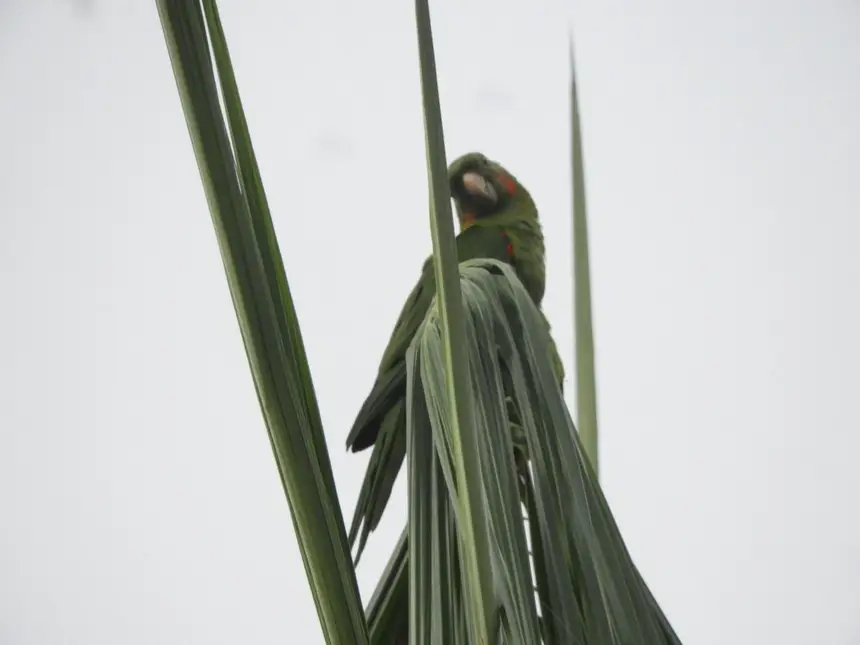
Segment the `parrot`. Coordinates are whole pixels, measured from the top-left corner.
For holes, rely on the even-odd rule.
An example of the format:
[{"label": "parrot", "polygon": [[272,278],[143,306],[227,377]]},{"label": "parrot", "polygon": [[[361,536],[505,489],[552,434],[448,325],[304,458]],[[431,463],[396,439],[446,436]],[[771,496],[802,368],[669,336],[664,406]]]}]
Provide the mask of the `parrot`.
[{"label": "parrot", "polygon": [[[545,245],[536,205],[528,191],[509,171],[480,152],[470,152],[455,159],[448,168],[449,190],[454,203],[460,231],[456,237],[458,261],[487,258],[502,261],[512,265],[535,305],[540,308],[545,290]],[[349,547],[353,548],[361,530],[355,561],[357,565],[369,535],[378,525],[405,457],[406,443],[406,353],[429,309],[436,292],[432,254],[424,263],[419,281],[406,299],[380,363],[376,379],[354,422],[346,441],[347,449],[355,453],[373,447],[354,513],[349,534]],[[553,365],[560,384],[563,379],[563,368],[555,346],[551,344]]]}]

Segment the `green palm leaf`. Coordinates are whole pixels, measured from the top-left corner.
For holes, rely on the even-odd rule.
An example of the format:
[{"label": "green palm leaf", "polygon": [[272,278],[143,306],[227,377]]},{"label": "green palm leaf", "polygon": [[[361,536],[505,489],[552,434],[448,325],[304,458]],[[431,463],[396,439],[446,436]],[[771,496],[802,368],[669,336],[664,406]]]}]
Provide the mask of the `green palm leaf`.
[{"label": "green palm leaf", "polygon": [[[176,80],[194,147],[257,394],[291,512],[298,541],[327,644],[338,645],[367,643],[368,635],[319,414],[298,323],[248,131],[215,1],[209,0],[202,7],[196,0],[159,0],[158,6]],[[224,122],[211,54],[215,59],[229,125]]]},{"label": "green palm leaf", "polygon": [[576,386],[577,390],[577,424],[584,448],[596,473],[599,472],[596,388],[589,252],[585,185],[581,127],[572,40],[570,46],[571,167],[572,172],[574,297]]},{"label": "green palm leaf", "polygon": [[[460,567],[469,592],[462,597],[467,606],[466,619],[474,645],[489,645],[488,618],[490,591],[490,573],[484,527],[485,519],[479,480],[475,477],[479,448],[479,439],[471,425],[473,418],[468,368],[464,353],[465,337],[444,143],[429,12],[427,0],[416,0],[416,17],[427,158],[435,277],[441,346],[443,350],[438,368],[447,396],[442,400],[448,408],[449,430],[447,437],[453,448],[447,476],[450,485],[454,477],[461,494],[458,499]],[[424,545],[414,539],[429,518],[416,516],[410,490],[410,565],[411,570],[410,615],[419,615],[416,604],[423,601],[426,590],[416,584],[427,580],[415,574],[424,562],[415,553],[425,554]],[[434,509],[433,526],[447,536],[451,528],[448,508],[444,505]],[[424,631],[413,620],[410,633],[410,643],[423,642]],[[431,469],[428,482],[421,480],[417,486],[431,485],[435,488],[441,484],[435,469]],[[454,561],[454,553],[446,548],[445,557],[450,564]],[[448,539],[435,533],[437,541]],[[410,489],[415,484],[410,475]]]},{"label": "green palm leaf", "polygon": [[[528,644],[546,643],[679,643],[631,560],[567,410],[552,365],[550,340],[543,317],[510,267],[492,260],[473,260],[460,265],[474,412],[472,429],[479,440],[477,466],[487,518],[486,529],[492,567],[493,610],[489,622],[504,642]],[[436,576],[419,583],[425,594],[413,616],[413,644],[464,642],[455,622],[447,619],[454,600],[470,592],[457,585],[456,566],[442,546],[451,542],[450,529],[460,527],[461,516],[454,512],[463,493],[451,471],[457,449],[451,440],[451,423],[443,372],[443,346],[438,309],[432,308],[411,348],[408,408],[410,491],[410,537],[421,541],[413,550],[423,561],[413,566],[413,574]],[[531,459],[531,478],[526,483],[538,594],[542,611],[543,635],[538,626],[506,407],[507,396],[513,396]],[[436,456],[428,457],[430,430]]]}]

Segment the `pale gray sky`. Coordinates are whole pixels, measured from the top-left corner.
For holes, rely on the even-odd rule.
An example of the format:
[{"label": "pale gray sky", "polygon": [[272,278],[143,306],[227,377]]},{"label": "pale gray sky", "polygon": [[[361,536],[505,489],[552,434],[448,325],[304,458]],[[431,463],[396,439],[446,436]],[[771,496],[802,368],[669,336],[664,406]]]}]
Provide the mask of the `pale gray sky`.
[{"label": "pale gray sky", "polygon": [[[855,645],[860,643],[860,546],[857,394],[860,316],[856,297],[860,268],[860,5],[849,0],[589,1],[437,0],[432,6],[449,157],[477,148],[506,165],[529,187],[540,207],[548,240],[549,283],[545,306],[569,369],[572,356],[567,101],[567,23],[575,24],[588,181],[604,488],[634,558],[683,641],[692,645]],[[93,0],[90,11],[61,0],[7,0],[0,5],[0,191],[5,230],[0,242],[2,392],[0,410],[0,645],[229,644],[323,642],[258,406],[154,4],[140,0]],[[373,376],[396,315],[430,248],[413,4],[399,0],[290,2],[222,0],[222,14],[312,367],[344,510],[351,513],[367,456],[346,454],[342,443]],[[367,600],[405,519],[403,481],[358,573]]]}]

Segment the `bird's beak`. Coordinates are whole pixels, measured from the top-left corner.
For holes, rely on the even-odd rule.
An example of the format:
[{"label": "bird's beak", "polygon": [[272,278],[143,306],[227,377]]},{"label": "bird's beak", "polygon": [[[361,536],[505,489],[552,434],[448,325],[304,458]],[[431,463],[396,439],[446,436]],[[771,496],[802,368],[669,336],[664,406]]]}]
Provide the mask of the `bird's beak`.
[{"label": "bird's beak", "polygon": [[498,195],[494,185],[480,174],[470,170],[462,175],[462,180],[465,190],[470,194],[477,197],[482,197],[487,199],[494,203],[498,200]]}]

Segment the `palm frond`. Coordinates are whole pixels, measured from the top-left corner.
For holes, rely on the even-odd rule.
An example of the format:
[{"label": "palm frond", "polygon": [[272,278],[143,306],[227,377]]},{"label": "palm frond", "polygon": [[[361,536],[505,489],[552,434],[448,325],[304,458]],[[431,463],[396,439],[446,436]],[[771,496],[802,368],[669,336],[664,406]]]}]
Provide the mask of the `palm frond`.
[{"label": "palm frond", "polygon": [[[205,13],[198,0],[159,0],[158,6],[176,80],[208,202],[257,394],[286,496],[326,642],[332,645],[366,644],[368,636],[325,441],[320,416],[292,300],[216,6],[214,0],[204,1]],[[227,114],[227,124],[219,102],[213,53]]]},{"label": "palm frond", "polygon": [[[470,428],[480,444],[476,470],[487,518],[485,528],[492,571],[492,632],[508,643],[553,645],[574,642],[609,644],[635,642],[677,644],[677,639],[630,558],[564,402],[551,362],[550,341],[545,322],[511,267],[492,260],[473,260],[460,265],[473,410]],[[409,549],[421,561],[411,565],[410,575],[418,575],[421,595],[410,616],[413,645],[465,642],[454,608],[468,605],[469,589],[461,585],[452,553],[459,543],[450,533],[461,526],[459,498],[463,493],[453,469],[457,448],[451,440],[450,404],[444,378],[444,346],[438,309],[435,304],[410,349],[408,416],[410,484],[410,539],[419,542]],[[536,577],[532,581],[505,398],[513,397],[532,464],[524,485]],[[534,596],[535,585],[539,600],[540,622]]]},{"label": "palm frond", "polygon": [[598,435],[594,341],[592,322],[591,285],[586,200],[581,126],[572,39],[571,35],[570,48],[570,70],[571,152],[573,223],[573,264],[576,380],[577,394],[577,424],[584,449],[596,473],[599,469]]},{"label": "palm frond", "polygon": [[[442,349],[440,371],[447,395],[443,400],[448,407],[449,432],[447,436],[453,447],[449,478],[454,477],[462,494],[456,498],[459,521],[459,565],[469,591],[463,598],[469,609],[466,616],[473,644],[489,645],[489,630],[487,614],[490,596],[490,566],[483,527],[485,523],[480,481],[475,477],[478,452],[478,439],[469,427],[472,415],[468,365],[464,354],[465,335],[444,142],[429,10],[427,0],[416,0],[416,17],[427,158],[435,277]],[[414,555],[423,551],[424,545],[415,539],[415,533],[430,519],[422,514],[422,523],[417,524],[415,501],[410,494],[410,567],[413,573],[410,600],[411,615],[417,615],[416,604],[424,601],[424,592],[417,583],[427,581],[414,575],[416,568],[424,563]],[[432,530],[447,533],[451,528],[447,507],[433,508]],[[448,564],[453,563],[454,553],[446,549],[443,554]],[[440,485],[437,472],[431,468],[433,487]],[[411,635],[424,634],[413,621]],[[434,533],[435,540],[444,540],[444,536]],[[414,483],[410,468],[410,490]],[[427,641],[410,639],[413,644]]]}]

